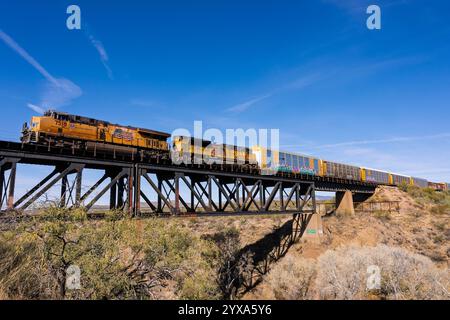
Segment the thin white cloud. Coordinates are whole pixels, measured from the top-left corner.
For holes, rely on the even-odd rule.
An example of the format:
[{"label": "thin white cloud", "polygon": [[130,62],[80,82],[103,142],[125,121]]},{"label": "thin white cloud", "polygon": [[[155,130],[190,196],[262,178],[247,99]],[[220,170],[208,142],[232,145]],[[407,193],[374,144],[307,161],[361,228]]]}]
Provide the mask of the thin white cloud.
[{"label": "thin white cloud", "polygon": [[71,81],[67,79],[63,78],[57,78],[58,85],[54,85],[53,83],[48,83],[44,84],[41,94],[41,107],[45,109],[59,108],[66,105],[70,103],[75,99],[82,95],[82,91],[80,87],[79,87]]},{"label": "thin white cloud", "polygon": [[450,133],[440,133],[440,134],[420,136],[398,137],[389,138],[385,139],[361,140],[350,141],[331,144],[327,144],[315,146],[295,145],[282,145],[281,147],[289,148],[300,147],[306,147],[309,149],[315,149],[313,150],[322,149],[337,148],[342,147],[362,145],[381,144],[404,142],[423,140],[437,139],[450,138]]},{"label": "thin white cloud", "polygon": [[37,113],[42,114],[44,114],[45,110],[42,108],[36,105],[29,103],[27,103],[27,107],[28,107]]},{"label": "thin white cloud", "polygon": [[130,104],[135,106],[144,107],[154,107],[155,105],[154,101],[142,99],[137,98],[135,99],[131,99]]},{"label": "thin white cloud", "polygon": [[286,86],[285,89],[302,89],[306,87],[310,86],[317,82],[322,80],[328,76],[328,74],[324,74],[320,72],[315,72],[317,73],[307,74],[299,77]]},{"label": "thin white cloud", "polygon": [[338,79],[346,81],[353,80],[353,81],[358,78],[366,77],[384,70],[391,70],[395,68],[410,65],[417,64],[425,60],[425,57],[419,56],[407,56],[376,61],[370,61],[365,64],[361,65],[342,67],[344,66],[333,66],[327,65],[320,68],[302,72],[302,75],[291,81],[286,81],[286,84],[279,86],[268,93],[258,97],[249,100],[226,109],[227,112],[240,113],[245,111],[250,107],[272,96],[279,94],[297,90],[302,90],[318,83],[332,79]]},{"label": "thin white cloud", "polygon": [[109,57],[101,41],[95,39],[93,35],[89,34],[88,37],[91,43],[94,47],[98,53],[100,57],[100,59],[103,65],[106,70],[108,77],[112,80],[114,79],[112,71],[109,65]]},{"label": "thin white cloud", "polygon": [[419,170],[411,171],[410,173],[414,175],[426,175],[437,174],[450,173],[450,168],[446,167],[442,167],[444,168],[435,168],[431,169]]},{"label": "thin white cloud", "polygon": [[343,142],[339,143],[322,145],[312,148],[317,149],[334,148],[346,146],[364,145],[377,144],[393,143],[402,142],[407,142],[411,141],[424,140],[437,139],[448,138],[450,137],[450,133],[443,133],[439,134],[422,136],[398,137],[385,139],[363,140]]},{"label": "thin white cloud", "polygon": [[266,99],[272,96],[274,94],[270,93],[252,99],[242,103],[236,105],[227,109],[227,111],[235,113],[239,113],[244,111],[246,110],[253,105]]},{"label": "thin white cloud", "polygon": [[236,113],[240,113],[247,110],[250,107],[262,101],[275,95],[286,91],[295,90],[300,90],[310,86],[324,79],[329,76],[328,72],[326,73],[317,72],[305,74],[286,84],[278,87],[270,92],[261,96],[257,97],[236,105],[227,109],[225,111]]},{"label": "thin white cloud", "polygon": [[308,73],[305,72],[302,76],[297,77],[290,81],[286,81],[286,83],[279,86],[270,92],[260,96],[238,104],[230,108],[226,109],[226,111],[235,113],[239,113],[245,111],[250,107],[262,101],[275,95],[283,93],[289,91],[301,90],[313,85],[329,77],[337,71],[333,68],[328,68],[321,71],[317,71]]},{"label": "thin white cloud", "polygon": [[15,41],[11,37],[1,30],[0,31],[0,38],[12,49],[40,73],[41,73],[48,82],[44,84],[41,93],[41,100],[40,105],[29,103],[26,105],[30,108],[39,113],[43,113],[43,110],[51,108],[57,108],[66,105],[82,94],[82,90],[70,80],[63,78],[55,78],[38,62]]}]

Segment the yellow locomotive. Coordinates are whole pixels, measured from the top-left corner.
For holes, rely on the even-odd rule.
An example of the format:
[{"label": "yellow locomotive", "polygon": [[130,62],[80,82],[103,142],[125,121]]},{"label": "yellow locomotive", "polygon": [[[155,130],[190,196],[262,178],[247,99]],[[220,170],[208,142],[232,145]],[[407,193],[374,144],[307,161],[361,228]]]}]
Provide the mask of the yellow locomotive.
[{"label": "yellow locomotive", "polygon": [[191,137],[179,136],[174,136],[172,143],[172,161],[177,164],[212,164],[235,165],[246,167],[258,168],[255,155],[249,148],[225,144],[215,144],[210,141]]},{"label": "yellow locomotive", "polygon": [[162,132],[140,128],[109,123],[109,122],[66,113],[53,111],[46,111],[43,116],[32,116],[30,127],[25,123],[22,130],[21,142],[25,143],[42,144],[50,146],[66,147],[68,146],[77,149],[81,148],[103,150],[114,149],[115,152],[121,152],[136,151],[141,149],[150,150],[163,153],[168,154],[168,145],[166,141],[170,134]]}]

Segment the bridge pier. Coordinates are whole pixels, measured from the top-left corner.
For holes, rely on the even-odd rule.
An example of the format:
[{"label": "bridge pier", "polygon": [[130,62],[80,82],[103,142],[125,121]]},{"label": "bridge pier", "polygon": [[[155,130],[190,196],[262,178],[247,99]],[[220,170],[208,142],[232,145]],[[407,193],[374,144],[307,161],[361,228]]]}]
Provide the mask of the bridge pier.
[{"label": "bridge pier", "polygon": [[361,203],[369,199],[373,194],[371,193],[356,193],[358,192],[353,193],[347,190],[348,191],[336,191],[336,213],[344,215],[353,215],[355,212],[355,208]]},{"label": "bridge pier", "polygon": [[336,192],[336,214],[348,215],[352,215],[355,213],[354,208],[353,200],[353,196],[351,191],[340,191]]},{"label": "bridge pier", "polygon": [[323,234],[323,232],[322,215],[318,213],[315,213],[317,214],[312,215],[310,219],[307,223],[304,234],[303,233],[303,238],[307,239],[310,241],[315,242],[319,242],[321,237]]}]

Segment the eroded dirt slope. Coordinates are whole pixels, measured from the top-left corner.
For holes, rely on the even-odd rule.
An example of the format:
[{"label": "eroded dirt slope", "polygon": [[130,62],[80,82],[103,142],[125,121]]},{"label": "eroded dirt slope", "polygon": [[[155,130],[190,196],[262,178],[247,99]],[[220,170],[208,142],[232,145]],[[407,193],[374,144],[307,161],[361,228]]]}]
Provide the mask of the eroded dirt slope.
[{"label": "eroded dirt slope", "polygon": [[[324,233],[319,242],[303,240],[293,246],[282,260],[287,257],[316,259],[328,250],[337,248],[344,245],[374,246],[382,244],[404,248],[412,252],[427,256],[441,268],[448,268],[450,253],[450,213],[444,210],[439,211],[433,210],[435,205],[426,201],[420,201],[409,194],[396,188],[381,187],[369,201],[399,201],[399,211],[390,213],[382,212],[358,212],[350,216],[339,216],[333,215],[323,218]],[[245,295],[243,299],[274,299],[264,282]]]}]

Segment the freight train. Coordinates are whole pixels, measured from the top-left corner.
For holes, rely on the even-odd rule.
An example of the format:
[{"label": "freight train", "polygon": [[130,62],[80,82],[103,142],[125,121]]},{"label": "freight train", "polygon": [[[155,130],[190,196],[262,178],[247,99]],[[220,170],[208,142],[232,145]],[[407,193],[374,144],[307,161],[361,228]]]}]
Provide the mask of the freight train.
[{"label": "freight train", "polygon": [[163,132],[130,126],[125,126],[91,118],[54,111],[46,111],[43,116],[32,116],[30,127],[24,123],[21,139],[22,143],[66,148],[79,149],[119,153],[132,153],[178,165],[216,164],[220,163],[223,170],[238,170],[251,173],[283,175],[307,175],[342,179],[372,183],[376,184],[398,186],[403,184],[417,186],[423,188],[428,187],[438,190],[450,190],[450,184],[430,182],[425,179],[414,177],[373,169],[334,162],[296,153],[273,150],[259,146],[254,146],[250,148],[224,144],[215,144],[209,141],[181,136],[174,136],[170,145],[167,140],[171,135]]}]

